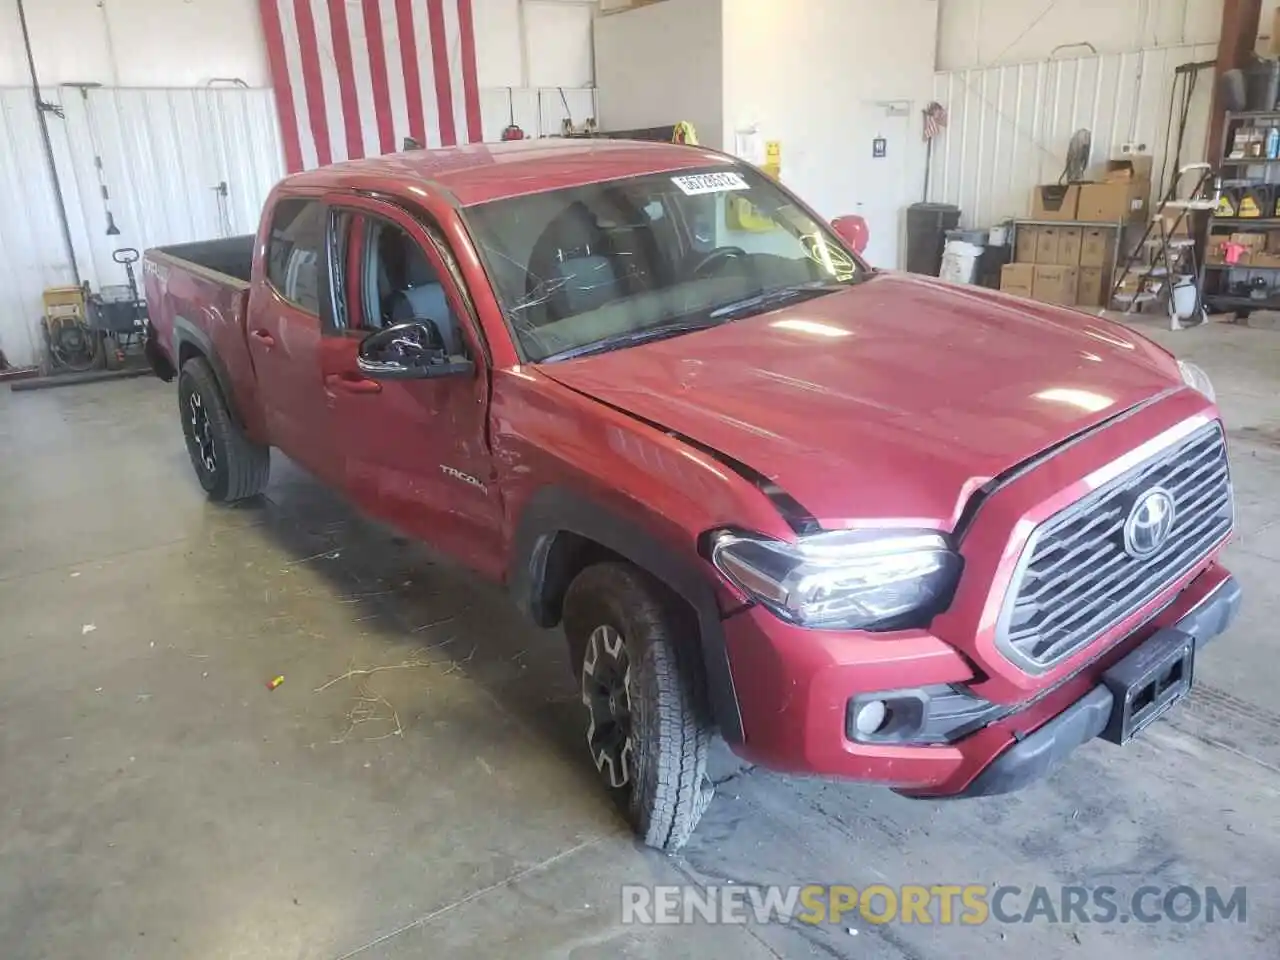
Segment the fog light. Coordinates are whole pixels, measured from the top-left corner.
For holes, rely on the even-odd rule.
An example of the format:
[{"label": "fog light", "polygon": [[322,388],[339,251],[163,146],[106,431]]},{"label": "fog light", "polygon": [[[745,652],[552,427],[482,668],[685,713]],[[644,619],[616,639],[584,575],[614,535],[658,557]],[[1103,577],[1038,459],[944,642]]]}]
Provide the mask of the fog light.
[{"label": "fog light", "polygon": [[962,686],[940,684],[922,688],[889,691],[858,695],[848,702],[845,717],[845,730],[847,739],[864,743],[887,744],[941,744],[953,742],[1015,711],[1017,706],[995,704],[974,695]]},{"label": "fog light", "polygon": [[862,704],[856,710],[855,721],[855,728],[858,734],[865,737],[876,733],[884,724],[888,711],[886,703],[881,700],[873,700]]}]

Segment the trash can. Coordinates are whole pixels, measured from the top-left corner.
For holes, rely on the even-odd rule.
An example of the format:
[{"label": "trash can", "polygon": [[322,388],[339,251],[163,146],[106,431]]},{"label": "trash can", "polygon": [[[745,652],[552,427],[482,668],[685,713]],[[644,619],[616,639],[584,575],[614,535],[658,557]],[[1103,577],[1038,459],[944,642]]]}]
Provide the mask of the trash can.
[{"label": "trash can", "polygon": [[960,239],[948,239],[946,243],[939,276],[946,282],[958,284],[972,284],[974,280],[978,261],[985,249],[983,246]]},{"label": "trash can", "polygon": [[946,232],[959,226],[960,209],[952,204],[917,203],[907,207],[907,246],[906,269],[914,273],[938,276],[941,268]]}]

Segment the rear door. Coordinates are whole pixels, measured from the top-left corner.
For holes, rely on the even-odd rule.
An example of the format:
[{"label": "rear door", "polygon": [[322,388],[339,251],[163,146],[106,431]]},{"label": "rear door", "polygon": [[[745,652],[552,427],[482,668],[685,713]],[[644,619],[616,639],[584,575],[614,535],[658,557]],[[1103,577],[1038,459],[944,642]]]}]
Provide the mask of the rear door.
[{"label": "rear door", "polygon": [[[343,464],[343,483],[354,500],[399,528],[491,576],[501,575],[501,505],[487,440],[489,373],[478,324],[446,241],[438,230],[390,203],[370,198],[331,198],[330,261],[335,280],[333,322],[326,326],[321,363],[331,439]],[[431,320],[439,327],[451,354],[461,354],[475,362],[475,373],[434,379],[375,381],[363,377],[356,362],[360,341],[371,332],[418,317]]]},{"label": "rear door", "polygon": [[325,434],[325,397],[320,373],[321,317],[329,286],[326,258],[327,208],[320,197],[288,197],[278,201],[271,212],[264,282],[255,285],[251,294],[247,324],[248,340],[269,441],[309,470],[329,482],[336,482]]}]

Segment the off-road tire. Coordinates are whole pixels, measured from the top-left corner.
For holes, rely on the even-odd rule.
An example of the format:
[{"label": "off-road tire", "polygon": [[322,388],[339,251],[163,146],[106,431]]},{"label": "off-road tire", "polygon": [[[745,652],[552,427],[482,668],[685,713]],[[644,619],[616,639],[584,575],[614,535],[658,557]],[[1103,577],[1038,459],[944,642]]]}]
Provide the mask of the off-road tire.
[{"label": "off-road tire", "polygon": [[612,627],[622,637],[628,663],[627,698],[630,707],[631,755],[629,783],[615,791],[637,836],[647,846],[674,852],[686,843],[712,798],[713,789],[705,769],[713,732],[693,615],[668,590],[639,568],[617,561],[588,566],[570,585],[564,599],[563,622],[575,668],[581,674],[592,634],[602,627]]},{"label": "off-road tire", "polygon": [[[179,412],[189,455],[197,477],[211,501],[232,502],[255,496],[265,488],[270,474],[270,449],[251,442],[233,420],[211,367],[205,358],[195,357],[183,364],[178,381]],[[193,393],[207,418],[209,438],[212,444],[214,468],[207,467],[190,413]]]}]

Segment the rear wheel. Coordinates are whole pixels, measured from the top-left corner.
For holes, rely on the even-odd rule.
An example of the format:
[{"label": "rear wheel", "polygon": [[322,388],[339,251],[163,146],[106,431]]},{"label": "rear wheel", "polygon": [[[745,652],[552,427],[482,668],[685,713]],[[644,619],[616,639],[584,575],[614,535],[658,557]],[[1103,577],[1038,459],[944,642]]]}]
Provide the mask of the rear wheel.
[{"label": "rear wheel", "polygon": [[685,845],[714,793],[705,769],[712,732],[691,618],[667,591],[640,570],[625,563],[603,563],[585,569],[570,585],[564,600],[564,626],[580,675],[588,749],[605,785],[617,793],[639,838],[650,847],[671,851]]},{"label": "rear wheel", "polygon": [[179,410],[189,455],[199,481],[212,501],[230,502],[255,496],[266,487],[270,470],[270,449],[251,442],[232,419],[208,361],[198,357],[188,360],[182,367],[178,382]]}]

